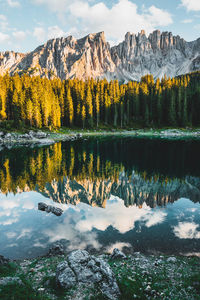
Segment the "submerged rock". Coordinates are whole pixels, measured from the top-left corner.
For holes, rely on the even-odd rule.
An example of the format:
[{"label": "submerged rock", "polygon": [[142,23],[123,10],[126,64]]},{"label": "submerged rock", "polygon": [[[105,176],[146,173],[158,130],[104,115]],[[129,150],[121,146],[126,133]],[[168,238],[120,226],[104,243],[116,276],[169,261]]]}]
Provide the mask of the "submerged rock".
[{"label": "submerged rock", "polygon": [[42,202],[38,203],[38,209],[42,211],[45,211],[47,209],[48,205]]},{"label": "submerged rock", "polygon": [[116,279],[109,265],[102,259],[97,258],[91,255],[85,250],[77,250],[70,253],[66,261],[61,263],[57,267],[56,276],[56,280],[58,285],[64,288],[70,288],[74,286],[78,283],[94,284],[98,284],[98,285],[102,292],[107,298],[112,299],[118,299],[120,293],[119,288],[117,284]]},{"label": "submerged rock", "polygon": [[10,259],[5,258],[5,257],[0,255],[0,266],[3,265],[8,264],[9,260]]},{"label": "submerged rock", "polygon": [[64,254],[65,250],[64,252],[64,246],[60,243],[58,242],[54,244],[50,247],[48,254],[49,256],[53,256],[60,255]]},{"label": "submerged rock", "polygon": [[126,259],[127,258],[125,254],[117,248],[115,248],[112,253],[111,255],[111,259]]},{"label": "submerged rock", "polygon": [[45,211],[48,213],[50,213],[50,212],[56,215],[57,216],[61,216],[63,212],[63,210],[59,208],[49,205],[46,204],[42,202],[38,203],[38,210]]}]

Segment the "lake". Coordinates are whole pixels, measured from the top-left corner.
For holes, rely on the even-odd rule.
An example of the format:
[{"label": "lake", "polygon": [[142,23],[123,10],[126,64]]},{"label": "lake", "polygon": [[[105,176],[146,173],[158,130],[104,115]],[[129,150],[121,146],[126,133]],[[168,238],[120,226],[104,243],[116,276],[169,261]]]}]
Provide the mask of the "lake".
[{"label": "lake", "polygon": [[[139,251],[149,254],[153,253],[194,255],[200,255],[200,141],[149,139],[151,138],[109,137],[88,138],[42,147],[24,147],[0,151],[0,254],[13,259],[31,258],[47,253],[49,247],[57,241],[61,241],[68,251],[76,249],[85,249],[95,252],[105,251],[110,252],[114,248],[124,249],[128,253]],[[38,202],[43,202],[63,209],[63,215],[58,217],[53,214],[38,210]]]}]

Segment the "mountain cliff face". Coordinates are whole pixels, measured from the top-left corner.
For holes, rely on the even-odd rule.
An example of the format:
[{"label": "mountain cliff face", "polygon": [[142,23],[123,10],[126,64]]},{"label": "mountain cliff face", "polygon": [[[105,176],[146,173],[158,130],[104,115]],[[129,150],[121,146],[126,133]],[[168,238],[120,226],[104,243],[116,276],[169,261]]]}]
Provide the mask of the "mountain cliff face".
[{"label": "mountain cliff face", "polygon": [[0,52],[0,75],[3,74],[5,74],[7,72],[11,73],[14,68],[15,70],[16,65],[25,57],[25,54],[20,53],[16,53],[12,51],[7,51],[5,52]]},{"label": "mountain cliff face", "polygon": [[118,73],[118,77],[124,78],[128,80],[140,80],[141,76],[152,73],[155,78],[161,78],[165,75],[172,77],[190,72],[199,69],[200,65],[200,39],[194,42],[189,43],[177,36],[173,36],[171,32],[165,32],[161,33],[158,29],[147,37],[144,31],[141,31],[138,35],[127,33],[123,42],[111,49],[111,54]]},{"label": "mountain cliff face", "polygon": [[12,75],[17,72],[20,73],[26,72],[30,75],[52,78],[57,77],[64,79],[73,78],[86,79],[91,77],[96,78],[101,78],[125,80],[140,80],[141,76],[148,74],[152,74],[155,78],[160,78],[166,75],[171,77],[200,69],[200,39],[193,42],[187,42],[178,36],[173,36],[171,32],[161,32],[157,30],[152,33],[147,37],[143,30],[138,34],[127,33],[123,42],[118,45],[111,48],[106,41],[104,33],[90,34],[83,38],[78,40],[71,36],[64,38],[59,38],[50,40],[45,44],[37,48],[32,52],[25,54],[10,52],[0,52],[0,75],[8,71]]}]

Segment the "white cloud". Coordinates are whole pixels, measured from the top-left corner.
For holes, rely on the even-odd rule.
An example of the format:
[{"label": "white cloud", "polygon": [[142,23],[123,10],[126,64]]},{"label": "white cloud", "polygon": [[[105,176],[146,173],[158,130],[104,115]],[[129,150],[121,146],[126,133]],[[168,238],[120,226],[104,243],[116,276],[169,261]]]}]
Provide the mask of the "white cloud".
[{"label": "white cloud", "polygon": [[62,37],[66,35],[64,31],[56,25],[57,26],[48,27],[48,39],[56,38],[58,37]]},{"label": "white cloud", "polygon": [[8,28],[8,24],[7,17],[4,15],[0,14],[0,29],[4,31],[6,31]]},{"label": "white cloud", "polygon": [[55,26],[48,27],[46,30],[42,27],[36,27],[34,30],[33,35],[36,39],[38,42],[42,43],[46,42],[47,39],[51,39],[65,36],[67,35],[59,26],[55,25]]},{"label": "white cloud", "polygon": [[[129,0],[119,0],[110,7],[108,7],[103,1],[93,4],[92,1],[78,0],[73,1],[67,0],[32,0],[33,3],[39,5],[46,5],[50,11],[56,13],[61,20],[66,22],[66,18],[71,26],[70,30],[66,30],[68,34],[73,34],[80,38],[82,35],[94,32],[105,31],[109,41],[118,41],[123,39],[126,32],[131,31],[136,33],[142,29],[144,29],[148,33],[161,26],[167,26],[173,22],[172,17],[170,13],[153,5],[148,8],[143,9],[140,13],[136,4]],[[56,36],[64,35],[65,33],[61,28],[60,31],[54,29],[60,33]],[[48,33],[49,38],[53,36],[53,34]]]},{"label": "white cloud", "polygon": [[189,11],[200,11],[200,1],[198,0],[181,0],[181,2],[182,6],[183,6]]},{"label": "white cloud", "polygon": [[17,238],[17,240],[21,239],[23,237],[30,237],[32,232],[32,229],[28,228],[24,228],[26,229],[22,229],[21,233]]},{"label": "white cloud", "polygon": [[154,26],[166,26],[173,23],[172,19],[171,14],[164,10],[158,8],[154,6],[151,6],[148,10],[146,16],[150,23],[151,24]]},{"label": "white cloud", "polygon": [[26,32],[22,31],[16,31],[12,33],[13,37],[18,40],[21,41],[23,41],[26,37]]},{"label": "white cloud", "polygon": [[82,1],[77,1],[70,5],[69,8],[72,18],[78,19],[80,22],[79,27],[81,28],[81,32],[79,34],[92,32],[105,31],[109,39],[114,40],[118,40],[122,39],[127,31],[133,31],[136,33],[142,29],[144,29],[148,33],[160,26],[166,26],[172,23],[172,16],[166,11],[153,6],[145,10],[141,13],[138,12],[138,9],[136,4],[128,0],[120,0],[110,8],[108,7],[102,2],[92,5]]},{"label": "white cloud", "polygon": [[129,210],[124,206],[124,202],[119,198],[115,197],[115,201],[108,201],[105,211],[100,208],[94,208],[91,210],[85,211],[85,218],[80,220],[76,222],[75,228],[81,232],[85,232],[90,231],[94,228],[99,230],[104,231],[110,226],[116,229],[121,233],[125,233],[135,228],[135,223],[139,221],[146,222],[144,226],[150,227],[163,222],[167,214],[160,211],[152,211],[145,203],[142,209],[140,209],[136,206],[129,207]]},{"label": "white cloud", "polygon": [[148,228],[163,222],[167,215],[166,213],[159,211],[157,211],[151,214],[152,215],[147,215],[147,217],[145,217],[145,220],[147,220],[146,224],[145,224]]},{"label": "white cloud", "polygon": [[200,30],[200,24],[196,24],[194,27],[195,30]]},{"label": "white cloud", "polygon": [[88,233],[80,232],[75,228],[74,223],[75,222],[81,217],[80,212],[76,211],[77,210],[73,208],[73,214],[67,212],[64,219],[62,223],[56,223],[54,227],[45,229],[42,233],[43,234],[49,238],[49,243],[53,243],[62,239],[70,241],[70,245],[68,245],[68,250],[80,249],[84,249],[89,245],[97,249],[101,247],[97,240],[97,234],[93,232]]},{"label": "white cloud", "polygon": [[0,21],[6,21],[7,19],[8,18],[4,15],[0,14]]},{"label": "white cloud", "polygon": [[9,6],[14,8],[15,7],[19,7],[20,5],[19,1],[9,0],[7,0],[7,2]]},{"label": "white cloud", "polygon": [[176,226],[175,226],[173,230],[175,235],[179,238],[182,239],[200,239],[200,231],[199,231],[196,229],[200,226],[199,225],[192,222],[181,222]]},{"label": "white cloud", "polygon": [[185,19],[181,21],[181,23],[186,24],[192,23],[194,21],[191,19]]},{"label": "white cloud", "polygon": [[36,27],[34,30],[33,35],[36,39],[38,42],[44,42],[46,37],[46,32],[44,28],[40,27]]},{"label": "white cloud", "polygon": [[14,232],[7,232],[6,235],[8,239],[15,238],[17,234]]},{"label": "white cloud", "polygon": [[18,222],[18,218],[10,218],[12,219],[7,219],[4,221],[0,221],[0,225],[7,226],[7,225],[11,225]]}]

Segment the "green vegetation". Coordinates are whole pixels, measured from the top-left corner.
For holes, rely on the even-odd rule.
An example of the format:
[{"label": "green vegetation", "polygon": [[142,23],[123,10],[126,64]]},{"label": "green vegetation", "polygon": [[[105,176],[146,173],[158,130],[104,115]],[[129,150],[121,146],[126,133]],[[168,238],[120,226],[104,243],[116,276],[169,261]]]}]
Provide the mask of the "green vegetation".
[{"label": "green vegetation", "polygon": [[61,81],[60,79],[49,80],[38,77],[30,77],[24,73],[21,77],[17,74],[12,77],[8,75],[0,76],[0,117],[1,127],[8,129],[11,127],[18,128],[30,127],[41,128],[59,128],[63,126],[71,128],[96,128],[103,127],[126,128],[131,126],[144,127],[158,127],[169,126],[173,127],[200,126],[199,112],[200,106],[200,86],[199,84],[200,72],[197,72],[170,79],[165,77],[161,80],[154,81],[153,77],[149,75],[142,77],[140,82],[130,82],[120,85],[117,80],[109,82],[105,80],[97,80],[91,79],[84,82],[77,79]]},{"label": "green vegetation", "polygon": [[121,293],[121,300],[146,299],[200,299],[199,282],[200,266],[198,257],[191,257],[187,258],[183,257],[177,257],[177,261],[174,263],[169,263],[166,256],[161,256],[161,258],[153,256],[144,256],[140,254],[135,257],[130,257],[126,262],[117,261],[110,263],[113,270],[117,278]]},{"label": "green vegetation", "polygon": [[11,276],[13,276],[15,273],[17,268],[16,264],[12,263],[9,263],[5,265],[0,265],[0,277]]},{"label": "green vegetation", "polygon": [[11,283],[5,286],[0,289],[0,299],[3,300],[45,300],[49,300],[51,299],[47,296],[43,296],[33,289],[30,283],[30,282],[24,280],[23,285],[22,285],[15,283]]},{"label": "green vegetation", "polygon": [[[147,299],[200,299],[200,290],[199,282],[200,266],[198,257],[176,257],[175,261],[171,262],[168,261],[168,256],[146,256],[139,253],[134,253],[133,255],[129,255],[127,260],[109,260],[109,255],[104,255],[104,259],[109,263],[116,277],[121,293],[120,300]],[[45,300],[56,299],[54,300],[74,299],[75,296],[79,295],[81,299],[88,300],[107,300],[102,294],[98,286],[94,286],[78,285],[73,288],[68,290],[60,289],[56,284],[56,280],[55,275],[56,267],[61,261],[65,260],[65,256],[57,256],[53,257],[38,258],[33,260],[27,260],[15,263],[15,271],[13,275],[21,279],[22,284],[11,283],[5,286],[0,286],[0,300]],[[1,277],[6,277],[8,274],[1,274]]]}]

